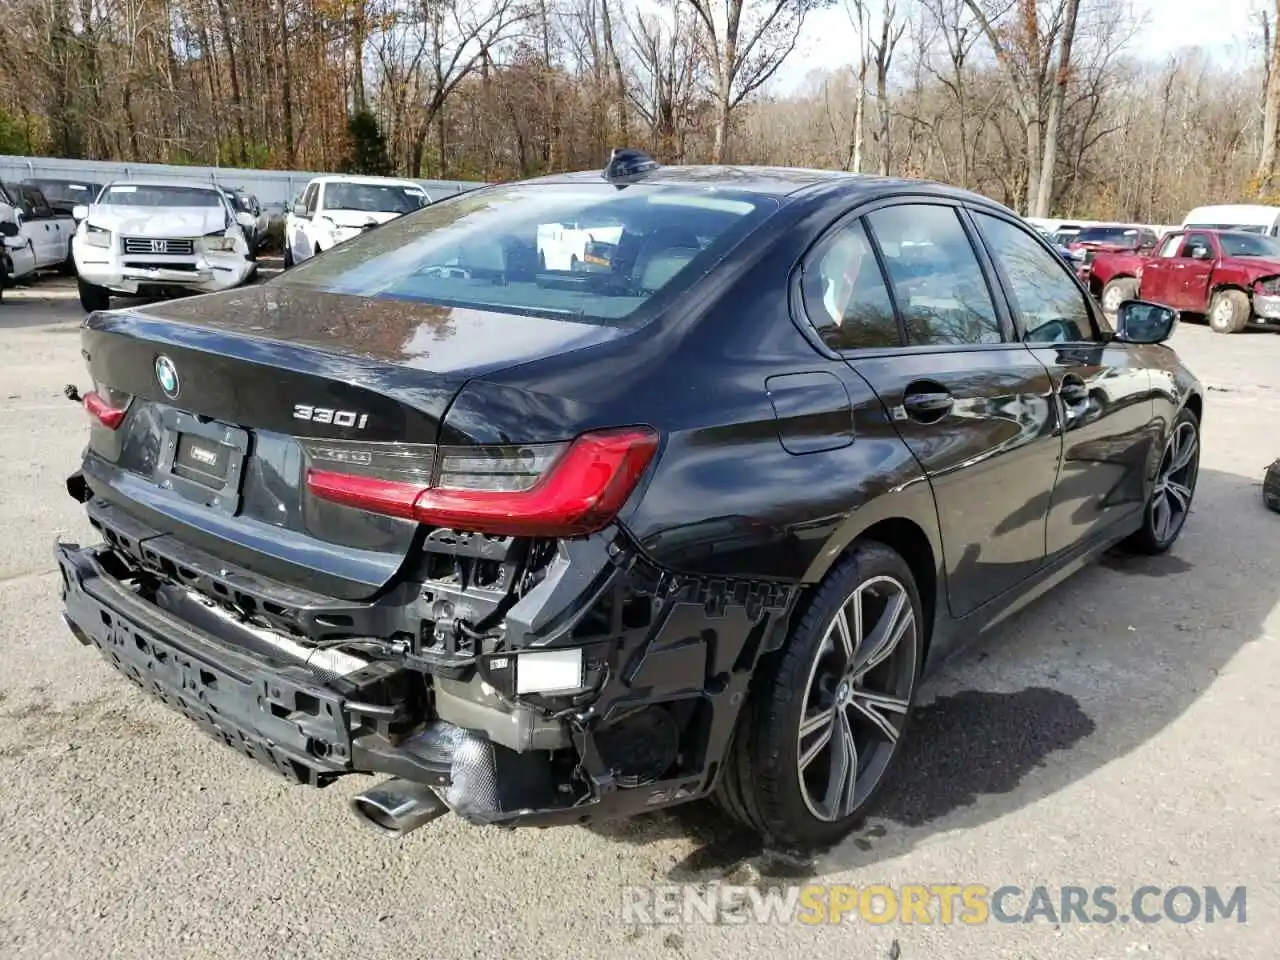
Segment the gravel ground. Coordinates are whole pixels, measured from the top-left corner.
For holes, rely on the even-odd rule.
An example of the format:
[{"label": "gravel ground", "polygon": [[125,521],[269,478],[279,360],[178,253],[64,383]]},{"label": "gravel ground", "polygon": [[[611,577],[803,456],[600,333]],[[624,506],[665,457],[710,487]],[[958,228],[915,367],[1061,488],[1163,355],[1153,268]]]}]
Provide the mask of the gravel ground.
[{"label": "gravel ground", "polygon": [[[1193,516],[1176,550],[1154,561],[1109,560],[1084,572],[952,662],[928,688],[900,780],[864,831],[810,864],[799,864],[754,846],[702,804],[624,824],[545,831],[481,830],[446,817],[398,842],[377,837],[348,814],[345,801],[370,781],[353,778],[319,792],[292,786],[213,742],[132,687],[72,638],[59,619],[51,541],[89,536],[80,511],[62,490],[84,440],[83,414],[60,395],[66,382],[84,383],[75,328],[82,315],[67,281],[49,280],[6,294],[0,316],[0,718],[0,957],[388,957],[421,958],[598,956],[693,957],[844,955],[859,958],[1274,958],[1280,899],[1275,853],[1280,844],[1280,614],[1280,518],[1261,507],[1261,472],[1280,452],[1280,335],[1215,336],[1202,326],[1183,325],[1173,342],[1209,387],[1201,478]],[[1248,923],[868,924],[821,926],[709,923],[645,927],[621,921],[620,886],[682,882],[791,883],[798,876],[827,884],[1115,885],[1123,897],[1139,885],[1247,887]]]}]

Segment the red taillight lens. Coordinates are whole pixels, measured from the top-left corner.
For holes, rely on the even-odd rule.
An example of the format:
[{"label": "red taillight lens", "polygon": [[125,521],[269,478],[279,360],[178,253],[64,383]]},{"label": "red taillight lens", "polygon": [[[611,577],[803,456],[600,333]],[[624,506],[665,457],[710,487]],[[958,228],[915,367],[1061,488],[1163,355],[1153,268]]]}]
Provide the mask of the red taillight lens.
[{"label": "red taillight lens", "polygon": [[431,469],[434,482],[398,477],[368,461],[346,469],[313,454],[317,447],[309,446],[308,489],[322,499],[373,512],[402,517],[437,526],[508,536],[564,537],[589,534],[607,526],[629,497],[657,448],[657,434],[646,427],[587,433],[570,443],[503,447],[439,448],[428,461],[428,448],[417,448],[418,469]]},{"label": "red taillight lens", "polygon": [[106,387],[84,394],[82,402],[85,408],[96,420],[109,429],[114,430],[119,427],[125,416],[131,397]]}]

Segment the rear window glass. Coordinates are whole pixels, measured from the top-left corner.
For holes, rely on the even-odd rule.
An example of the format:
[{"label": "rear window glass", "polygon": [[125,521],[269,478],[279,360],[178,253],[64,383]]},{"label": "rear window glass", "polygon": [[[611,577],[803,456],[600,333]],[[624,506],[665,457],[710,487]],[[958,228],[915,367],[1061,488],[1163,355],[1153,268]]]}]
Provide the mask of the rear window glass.
[{"label": "rear window glass", "polygon": [[442,305],[609,322],[628,319],[658,294],[665,299],[692,282],[777,206],[777,200],[733,191],[640,184],[620,188],[603,182],[596,184],[531,184],[492,186],[447,199],[376,228],[282,274],[273,282],[359,296],[423,301]]},{"label": "rear window glass", "polygon": [[324,207],[330,210],[342,210],[362,212],[408,213],[427,205],[427,198],[422,189],[406,185],[351,182],[328,182],[325,188]]},{"label": "rear window glass", "polygon": [[101,188],[98,184],[87,182],[81,182],[46,180],[28,180],[28,184],[35,188],[40,189],[48,201],[52,203],[63,202],[71,204],[90,203],[94,198]]},{"label": "rear window glass", "polygon": [[1129,246],[1136,246],[1139,241],[1139,232],[1136,228],[1114,227],[1102,227],[1100,228],[1084,228],[1075,235],[1074,241],[1082,243],[1086,242],[1101,243]]},{"label": "rear window glass", "polygon": [[202,188],[160,185],[126,184],[117,184],[108,187],[98,200],[98,204],[137,207],[218,207],[224,204],[222,195],[215,190]]}]

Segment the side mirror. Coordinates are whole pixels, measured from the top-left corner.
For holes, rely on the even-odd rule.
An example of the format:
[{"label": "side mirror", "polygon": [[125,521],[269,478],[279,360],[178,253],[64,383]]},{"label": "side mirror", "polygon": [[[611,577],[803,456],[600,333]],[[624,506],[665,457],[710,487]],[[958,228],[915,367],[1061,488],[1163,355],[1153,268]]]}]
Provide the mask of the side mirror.
[{"label": "side mirror", "polygon": [[1155,344],[1164,342],[1172,335],[1178,320],[1178,312],[1169,307],[1141,300],[1126,300],[1119,305],[1117,313],[1116,336],[1118,341],[1135,344]]},{"label": "side mirror", "polygon": [[84,204],[76,204],[72,210],[72,217],[78,222],[86,219],[89,212],[88,206]]},{"label": "side mirror", "polygon": [[292,208],[292,212],[295,216],[302,217],[306,217],[306,208],[303,202],[299,201],[294,204]]},{"label": "side mirror", "polygon": [[20,229],[16,223],[12,221],[0,221],[0,236],[7,237],[15,237],[20,236]]},{"label": "side mirror", "polygon": [[256,225],[256,219],[250,212],[241,211],[236,214],[236,221],[243,227],[247,229],[251,228]]}]

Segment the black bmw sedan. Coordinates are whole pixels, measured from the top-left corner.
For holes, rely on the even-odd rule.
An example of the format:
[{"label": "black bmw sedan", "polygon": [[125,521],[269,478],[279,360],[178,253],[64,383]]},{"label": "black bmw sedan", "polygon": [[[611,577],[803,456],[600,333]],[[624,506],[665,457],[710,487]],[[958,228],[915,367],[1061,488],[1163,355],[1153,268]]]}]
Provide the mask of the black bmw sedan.
[{"label": "black bmw sedan", "polygon": [[1145,554],[1168,550],[1185,524],[1197,481],[1203,388],[1166,345],[1177,315],[1139,300],[1122,305],[1114,329],[1049,243],[1010,211],[982,197],[936,184],[810,170],[664,166],[624,150],[599,171],[486,187],[431,205],[249,289],[89,315],[83,326],[90,442],[67,490],[85,506],[101,543],[57,545],[66,619],[77,639],[220,740],[294,780],[321,787],[350,772],[386,775],[351,804],[364,821],[399,834],[451,811],[472,822],[546,825],[623,816],[712,795],[741,822],[780,842],[809,845],[838,839],[867,811],[892,773],[922,676],[953,651],[1118,543]]}]

